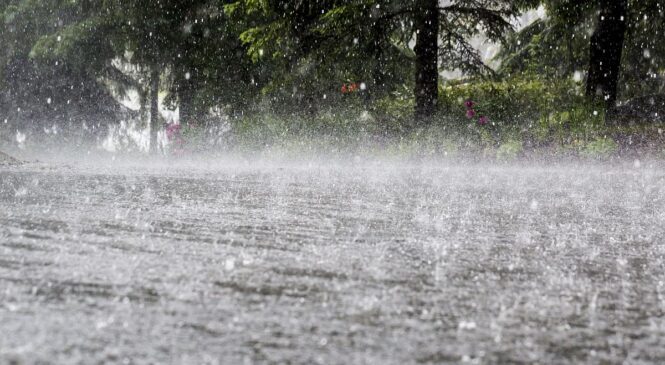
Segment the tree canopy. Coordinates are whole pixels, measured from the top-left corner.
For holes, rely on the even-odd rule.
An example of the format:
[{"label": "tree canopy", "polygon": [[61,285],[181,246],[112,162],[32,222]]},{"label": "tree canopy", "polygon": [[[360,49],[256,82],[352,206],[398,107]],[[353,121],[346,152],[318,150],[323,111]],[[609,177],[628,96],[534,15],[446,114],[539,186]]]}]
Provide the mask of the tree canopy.
[{"label": "tree canopy", "polygon": [[[384,98],[405,90],[413,101],[416,125],[438,112],[442,71],[458,71],[469,79],[508,78],[517,75],[534,75],[540,78],[586,80],[588,98],[602,97],[611,109],[615,100],[663,92],[663,71],[665,67],[665,46],[659,40],[665,31],[665,6],[659,0],[449,0],[329,0],[307,1],[264,0],[155,0],[51,0],[4,0],[0,2],[0,17],[4,28],[0,36],[5,52],[0,55],[0,101],[5,118],[19,119],[49,113],[58,120],[77,121],[85,114],[103,114],[109,122],[119,110],[147,115],[156,102],[180,110],[181,123],[200,122],[213,107],[233,117],[266,107],[281,113],[315,112],[318,107],[358,101],[346,95],[358,93],[368,108]],[[498,70],[486,66],[480,50],[472,44],[480,38],[501,44]],[[514,33],[513,22],[523,12],[542,7],[546,15]],[[128,111],[117,101],[130,91],[140,95],[140,111]]]}]

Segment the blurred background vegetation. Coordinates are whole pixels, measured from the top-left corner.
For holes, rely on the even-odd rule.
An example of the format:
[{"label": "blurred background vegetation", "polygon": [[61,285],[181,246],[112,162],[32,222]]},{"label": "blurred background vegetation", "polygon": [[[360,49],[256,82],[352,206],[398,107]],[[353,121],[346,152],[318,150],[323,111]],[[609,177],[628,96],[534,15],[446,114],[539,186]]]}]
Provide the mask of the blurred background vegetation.
[{"label": "blurred background vegetation", "polygon": [[[662,149],[664,137],[661,129],[665,110],[665,4],[659,0],[405,0],[238,0],[232,1],[210,0],[0,0],[1,42],[4,52],[0,53],[0,127],[6,140],[14,140],[15,134],[28,135],[75,132],[100,141],[111,127],[132,121],[150,132],[150,147],[157,149],[157,135],[164,123],[181,123],[186,138],[197,139],[213,133],[217,144],[251,147],[319,140],[340,145],[392,141],[396,149],[452,153],[469,148],[508,158],[533,149],[591,155],[609,155],[618,150],[643,147]],[[488,48],[499,50],[488,57]]]}]

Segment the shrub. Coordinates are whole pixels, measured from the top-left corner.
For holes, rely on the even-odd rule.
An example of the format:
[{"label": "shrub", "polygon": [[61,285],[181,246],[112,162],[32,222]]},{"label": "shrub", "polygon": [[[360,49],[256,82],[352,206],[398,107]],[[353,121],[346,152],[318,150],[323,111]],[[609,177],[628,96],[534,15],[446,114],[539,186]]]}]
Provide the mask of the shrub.
[{"label": "shrub", "polygon": [[577,84],[571,80],[547,80],[535,77],[526,77],[522,78],[512,78],[500,81],[469,80],[451,83],[441,88],[441,104],[443,113],[455,115],[465,115],[467,109],[463,102],[467,100],[473,100],[476,104],[475,108],[488,117],[495,125],[506,126],[532,127],[544,117],[551,115],[584,103],[584,99],[581,95],[581,85]]},{"label": "shrub", "polygon": [[498,160],[506,161],[513,160],[518,157],[523,150],[523,146],[521,141],[514,140],[510,140],[501,144],[497,150],[496,155]]},{"label": "shrub", "polygon": [[613,140],[609,138],[596,138],[595,140],[587,144],[581,152],[582,155],[587,157],[594,158],[606,158],[611,156],[617,151],[618,147],[617,143]]}]

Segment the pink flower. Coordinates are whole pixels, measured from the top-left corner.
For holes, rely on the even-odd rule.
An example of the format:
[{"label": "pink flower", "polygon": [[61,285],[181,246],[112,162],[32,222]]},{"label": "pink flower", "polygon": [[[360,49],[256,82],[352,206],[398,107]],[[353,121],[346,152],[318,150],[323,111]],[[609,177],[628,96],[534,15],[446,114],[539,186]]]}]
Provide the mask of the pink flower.
[{"label": "pink flower", "polygon": [[179,124],[171,123],[173,124],[169,124],[166,128],[166,133],[168,140],[172,140],[179,135],[181,127]]},{"label": "pink flower", "polygon": [[472,109],[475,104],[474,103],[472,100],[468,100],[464,102],[464,106],[465,105],[467,109]]},{"label": "pink flower", "polygon": [[468,111],[467,109],[466,116],[468,119],[472,119],[476,114],[476,113],[473,109],[469,109]]},{"label": "pink flower", "polygon": [[479,118],[478,123],[481,125],[486,125],[488,123],[489,119],[485,116],[481,115]]}]

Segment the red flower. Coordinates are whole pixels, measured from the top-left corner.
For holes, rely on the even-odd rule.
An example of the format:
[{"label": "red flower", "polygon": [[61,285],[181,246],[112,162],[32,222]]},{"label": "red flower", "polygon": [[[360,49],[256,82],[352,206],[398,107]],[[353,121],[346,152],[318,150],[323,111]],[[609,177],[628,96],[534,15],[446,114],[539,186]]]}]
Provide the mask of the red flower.
[{"label": "red flower", "polygon": [[464,105],[465,105],[467,109],[472,109],[475,104],[474,103],[472,100],[468,100],[466,101],[465,101]]},{"label": "red flower", "polygon": [[488,123],[489,119],[485,116],[481,115],[479,118],[478,123],[481,125],[486,125]]},{"label": "red flower", "polygon": [[473,118],[476,114],[476,112],[472,109],[468,109],[466,113],[466,117],[469,119]]},{"label": "red flower", "polygon": [[352,93],[358,91],[360,88],[358,83],[352,83],[346,84],[346,83],[342,85],[341,92],[344,94]]}]

